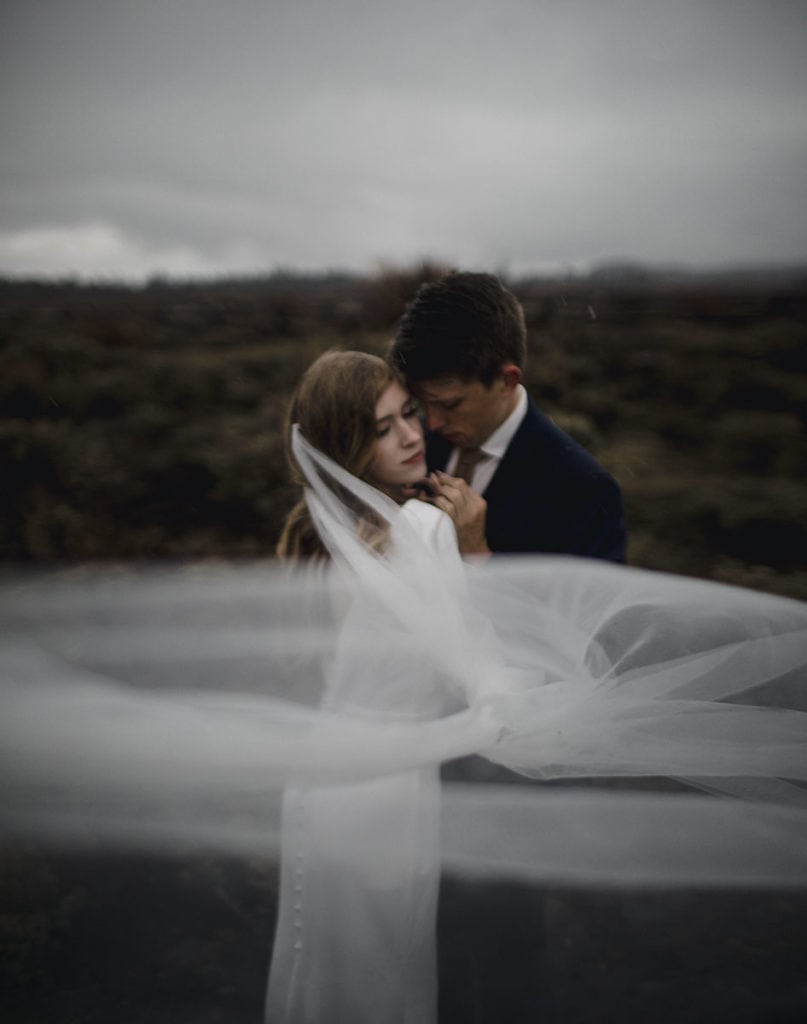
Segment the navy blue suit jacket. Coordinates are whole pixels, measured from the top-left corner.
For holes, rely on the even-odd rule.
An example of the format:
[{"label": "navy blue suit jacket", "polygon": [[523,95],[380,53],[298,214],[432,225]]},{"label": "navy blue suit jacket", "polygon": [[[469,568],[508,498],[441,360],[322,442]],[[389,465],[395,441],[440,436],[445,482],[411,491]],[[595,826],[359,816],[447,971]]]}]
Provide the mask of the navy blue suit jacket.
[{"label": "navy blue suit jacket", "polygon": [[[491,551],[502,553],[556,553],[598,558],[619,562],[625,562],[625,532],[620,489],[616,482],[585,449],[551,422],[530,399],[527,412],[483,495],[487,502],[486,538]],[[429,470],[444,469],[452,448],[438,434],[428,434],[426,455]]]}]

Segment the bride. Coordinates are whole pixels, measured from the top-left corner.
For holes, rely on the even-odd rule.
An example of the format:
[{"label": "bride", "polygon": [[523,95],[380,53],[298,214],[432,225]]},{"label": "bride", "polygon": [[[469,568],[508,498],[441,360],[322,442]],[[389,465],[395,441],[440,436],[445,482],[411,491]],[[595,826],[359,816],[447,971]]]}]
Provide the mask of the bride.
[{"label": "bride", "polygon": [[[437,767],[433,765],[348,786],[287,791],[284,809],[280,904],[267,1003],[267,1021],[405,1021],[417,1024],[435,1019],[436,987],[433,949],[439,872]],[[348,517],[348,529],[373,553],[393,548],[404,523],[447,572],[457,572],[459,559],[453,526],[447,516],[432,506],[411,498],[426,473],[423,432],[417,406],[382,359],[356,352],[330,352],[319,358],[305,373],[290,407],[292,470],[303,485],[316,472],[316,460],[324,456],[401,507],[399,516],[388,518],[362,503],[360,488],[331,481]],[[423,720],[440,715],[446,703],[434,678],[423,665],[412,665],[404,683],[399,667],[387,665],[384,652],[371,649],[373,632],[395,628],[378,609],[357,596],[342,626],[343,647],[328,676],[323,703],[329,710],[361,716]],[[277,549],[281,559],[328,560],[332,548],[337,558],[351,550],[339,546],[327,511],[310,492],[290,512]]]},{"label": "bride", "polygon": [[[807,609],[803,604],[735,588],[580,559],[545,557],[463,562],[449,516],[417,496],[425,468],[417,408],[380,358],[348,352],[324,355],[304,374],[291,408],[288,451],[304,495],[288,518],[278,549],[286,567],[189,568],[125,573],[8,574],[0,585],[0,677],[2,681],[0,825],[13,836],[44,836],[62,844],[85,841],[87,835],[127,846],[198,841],[233,852],[281,851],[280,902],[268,992],[268,1021],[430,1021],[435,1017],[434,922],[440,870],[472,873],[478,877],[625,885],[807,886],[807,699]],[[643,779],[639,792],[595,788],[439,784],[439,765],[471,754],[532,780]],[[278,831],[271,797],[282,792],[282,825]],[[674,779],[681,793],[654,782]]]}]

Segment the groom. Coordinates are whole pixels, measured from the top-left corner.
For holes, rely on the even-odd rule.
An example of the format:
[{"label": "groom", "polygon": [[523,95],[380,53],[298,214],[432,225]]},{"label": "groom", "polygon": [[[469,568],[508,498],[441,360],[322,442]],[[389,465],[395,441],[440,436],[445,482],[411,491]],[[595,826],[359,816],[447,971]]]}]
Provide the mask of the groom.
[{"label": "groom", "polygon": [[[515,296],[490,274],[455,273],[421,288],[401,319],[389,353],[390,362],[422,405],[428,429],[427,460],[435,493],[433,502],[453,517],[462,554],[486,555],[494,552],[567,554],[624,562],[625,535],[619,486],[588,452],[554,425],[531,400],[521,383],[527,349],[523,312]],[[446,1024],[552,1021],[554,1010],[543,891],[518,884],[480,885],[458,878],[442,879],[438,925],[440,1020]],[[503,769],[490,773],[490,762],[470,757],[442,767],[444,781],[526,782]]]},{"label": "groom", "polygon": [[619,486],[586,450],[552,423],[529,397],[521,383],[526,354],[526,328],[519,300],[491,274],[455,273],[421,287],[399,323],[388,358],[423,407],[428,430],[427,459],[437,494],[433,502],[453,516],[462,554],[517,553],[545,553],[566,554],[625,562],[625,535]]}]

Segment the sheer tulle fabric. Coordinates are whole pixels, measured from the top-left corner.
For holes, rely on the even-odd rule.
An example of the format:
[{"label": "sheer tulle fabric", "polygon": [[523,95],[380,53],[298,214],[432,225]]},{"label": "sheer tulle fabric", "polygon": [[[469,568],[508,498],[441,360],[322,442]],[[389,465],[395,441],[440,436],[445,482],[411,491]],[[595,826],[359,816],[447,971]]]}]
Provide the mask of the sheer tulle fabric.
[{"label": "sheer tulle fabric", "polygon": [[[6,833],[69,842],[95,840],[132,845],[192,843],[263,854],[282,849],[281,903],[269,1000],[271,1020],[430,1020],[434,1009],[433,924],[439,870],[579,884],[806,886],[807,840],[807,609],[804,604],[714,584],[565,558],[529,558],[463,565],[456,554],[449,521],[428,506],[398,506],[327,460],[296,434],[295,453],[310,482],[310,509],[334,560],[328,569],[179,567],[114,575],[91,571],[8,577],[2,586],[2,815]],[[439,765],[471,753],[536,780],[579,780],[579,785],[439,785]],[[695,783],[701,792],[671,792],[653,782],[660,776]],[[588,782],[599,777],[645,778],[608,789]]]}]

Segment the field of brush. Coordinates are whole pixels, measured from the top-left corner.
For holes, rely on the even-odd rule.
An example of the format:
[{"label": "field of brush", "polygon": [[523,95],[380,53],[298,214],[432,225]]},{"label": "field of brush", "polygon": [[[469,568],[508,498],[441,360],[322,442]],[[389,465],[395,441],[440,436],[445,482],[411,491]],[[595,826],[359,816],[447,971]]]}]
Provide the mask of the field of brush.
[{"label": "field of brush", "polygon": [[[282,423],[290,391],[307,365],[322,351],[335,346],[383,353],[404,304],[434,268],[424,267],[365,278],[275,276],[259,280],[184,285],[155,282],[146,288],[0,283],[0,454],[4,482],[0,499],[0,560],[22,562],[269,557],[293,499],[283,452]],[[593,452],[620,481],[625,496],[631,564],[747,585],[791,596],[807,598],[807,284],[804,280],[709,278],[615,280],[591,278],[510,282],[525,305],[529,331],[528,388],[545,411]]]}]

